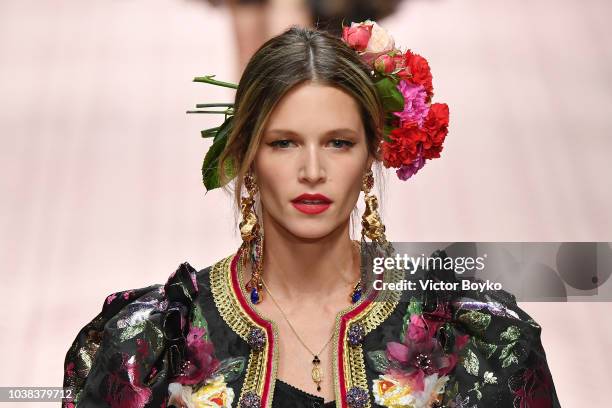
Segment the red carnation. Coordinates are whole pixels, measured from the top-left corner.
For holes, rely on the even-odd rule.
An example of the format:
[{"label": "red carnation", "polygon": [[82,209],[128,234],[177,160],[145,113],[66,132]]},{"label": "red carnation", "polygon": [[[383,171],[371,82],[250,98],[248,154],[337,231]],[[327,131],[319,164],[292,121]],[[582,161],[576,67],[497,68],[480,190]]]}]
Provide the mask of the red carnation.
[{"label": "red carnation", "polygon": [[386,168],[391,167],[398,168],[402,166],[411,164],[418,157],[418,144],[426,142],[428,138],[427,134],[424,130],[420,129],[416,123],[410,122],[404,127],[393,129],[389,135],[391,142],[382,142],[383,162]]},{"label": "red carnation", "polygon": [[448,132],[449,116],[449,110],[447,105],[443,103],[436,103],[431,105],[427,116],[423,124],[423,128],[427,135],[427,140],[424,144],[424,150],[423,154],[426,159],[436,158],[440,157],[440,153],[442,150],[442,145]]},{"label": "red carnation", "polygon": [[419,85],[422,85],[426,90],[430,99],[433,95],[432,77],[429,65],[426,59],[419,55],[407,50],[404,57],[405,68],[398,73],[399,77]]}]

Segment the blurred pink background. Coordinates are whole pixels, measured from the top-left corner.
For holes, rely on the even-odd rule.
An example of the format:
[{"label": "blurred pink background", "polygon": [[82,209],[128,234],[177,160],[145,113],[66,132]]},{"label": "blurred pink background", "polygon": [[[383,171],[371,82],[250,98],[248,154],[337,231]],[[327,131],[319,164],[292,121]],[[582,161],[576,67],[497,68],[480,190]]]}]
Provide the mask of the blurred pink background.
[{"label": "blurred pink background", "polygon": [[[0,268],[3,289],[0,346],[2,354],[1,386],[61,386],[65,352],[80,328],[98,313],[106,296],[115,291],[164,282],[183,260],[200,269],[232,253],[239,245],[230,198],[217,189],[205,196],[199,169],[209,141],[200,139],[199,130],[217,125],[219,116],[184,114],[197,103],[231,100],[233,91],[191,82],[194,76],[216,73],[218,79],[237,82],[236,59],[230,15],[226,7],[212,8],[204,1],[168,0],[96,1],[70,0],[1,0],[0,5]],[[514,0],[404,1],[398,13],[380,22],[403,45],[428,58],[434,74],[435,101],[450,104],[451,127],[441,159],[429,163],[417,176],[404,184],[388,173],[382,212],[390,239],[397,241],[612,241],[611,137],[612,123],[612,29],[609,23],[612,3],[604,0]],[[542,338],[562,407],[608,406],[612,339],[609,303],[522,303],[522,307],[543,327]]]}]

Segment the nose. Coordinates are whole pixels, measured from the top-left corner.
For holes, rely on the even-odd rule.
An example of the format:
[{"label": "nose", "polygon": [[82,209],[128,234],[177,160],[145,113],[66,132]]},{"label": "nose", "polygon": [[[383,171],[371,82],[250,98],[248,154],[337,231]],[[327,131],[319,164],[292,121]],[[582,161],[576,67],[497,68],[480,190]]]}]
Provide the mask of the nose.
[{"label": "nose", "polygon": [[326,172],[323,158],[317,146],[311,145],[302,150],[303,154],[300,158],[300,163],[298,175],[300,181],[303,182],[313,184],[320,183],[326,179]]}]

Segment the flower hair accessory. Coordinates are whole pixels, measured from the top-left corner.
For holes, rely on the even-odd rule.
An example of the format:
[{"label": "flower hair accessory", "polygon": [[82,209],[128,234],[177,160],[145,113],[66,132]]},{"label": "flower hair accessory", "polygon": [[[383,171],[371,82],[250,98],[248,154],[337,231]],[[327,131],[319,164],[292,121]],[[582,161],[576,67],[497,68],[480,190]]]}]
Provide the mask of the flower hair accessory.
[{"label": "flower hair accessory", "polygon": [[[394,40],[386,30],[373,21],[368,20],[348,26],[343,26],[342,41],[354,50],[369,68],[369,73],[382,102],[384,113],[383,139],[380,143],[384,167],[395,168],[397,176],[402,180],[407,180],[419,171],[428,159],[439,158],[443,147],[443,143],[448,132],[449,112],[448,106],[443,103],[430,103],[433,96],[432,76],[426,59],[408,49],[403,51],[395,46]],[[224,150],[231,131],[234,112],[234,103],[210,103],[196,105],[196,109],[186,113],[224,114],[224,121],[220,126],[204,130],[200,134],[205,138],[212,138],[213,142],[205,156],[202,168],[203,182],[208,191],[222,186],[219,176],[219,159]],[[194,78],[194,82],[201,82],[236,89],[236,84],[215,80],[215,74]],[[226,174],[233,178],[231,162]]]},{"label": "flower hair accessory", "polygon": [[380,96],[385,113],[384,136],[381,145],[384,167],[396,169],[397,176],[402,180],[407,180],[419,171],[424,165],[427,159],[439,158],[443,147],[443,143],[448,132],[449,114],[448,106],[443,103],[430,103],[433,96],[432,76],[426,59],[408,49],[404,51],[396,48],[394,40],[386,30],[372,20],[343,26],[342,40],[359,54],[362,59],[370,68],[370,74]]}]

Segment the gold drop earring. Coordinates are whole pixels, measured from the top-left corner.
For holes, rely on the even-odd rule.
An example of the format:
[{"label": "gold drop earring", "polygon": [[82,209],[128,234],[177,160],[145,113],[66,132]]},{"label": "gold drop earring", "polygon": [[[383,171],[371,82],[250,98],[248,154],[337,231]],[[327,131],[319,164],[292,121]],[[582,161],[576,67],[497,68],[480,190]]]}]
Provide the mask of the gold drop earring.
[{"label": "gold drop earring", "polygon": [[381,242],[386,241],[385,232],[385,227],[380,218],[378,211],[378,199],[371,191],[374,184],[374,179],[372,170],[370,168],[363,177],[362,190],[364,192],[365,208],[362,218],[362,239],[366,236],[371,240]]},{"label": "gold drop earring", "polygon": [[374,185],[374,178],[372,170],[370,168],[365,174],[363,178],[362,189],[364,193],[365,209],[363,214],[361,223],[362,227],[362,235],[361,239],[362,243],[362,249],[365,242],[365,237],[368,237],[372,242],[377,244],[382,249],[384,253],[389,253],[394,250],[391,245],[387,240],[385,233],[386,228],[382,222],[378,210],[379,206],[377,197],[371,191]]},{"label": "gold drop earring", "polygon": [[[383,225],[378,212],[378,199],[371,191],[374,184],[373,170],[369,169],[363,176],[361,191],[364,191],[365,209],[362,218],[361,248],[365,250],[365,237],[370,238],[373,242],[380,243],[386,242],[385,233],[385,226]],[[350,296],[352,303],[356,303],[362,296],[364,291],[362,279],[357,283],[354,287]]]},{"label": "gold drop earring", "polygon": [[255,196],[258,190],[254,175],[249,171],[244,178],[244,185],[249,195],[241,197],[241,209],[242,219],[239,226],[243,242],[240,250],[247,255],[251,261],[252,269],[252,275],[250,280],[246,283],[245,288],[249,292],[252,303],[257,304],[263,300],[262,294],[263,248],[263,232],[258,219],[255,209]]}]

